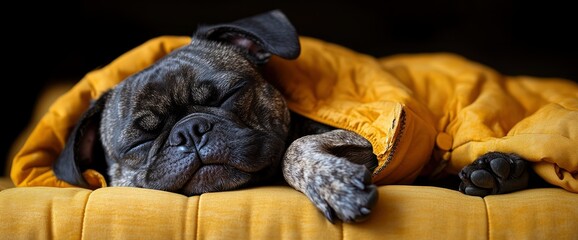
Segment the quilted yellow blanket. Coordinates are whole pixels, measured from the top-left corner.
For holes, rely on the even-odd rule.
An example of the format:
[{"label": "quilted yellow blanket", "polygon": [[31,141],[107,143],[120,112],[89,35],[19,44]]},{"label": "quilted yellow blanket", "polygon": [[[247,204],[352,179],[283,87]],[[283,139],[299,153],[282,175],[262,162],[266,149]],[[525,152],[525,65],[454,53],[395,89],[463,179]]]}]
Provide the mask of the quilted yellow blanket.
[{"label": "quilted yellow blanket", "polygon": [[[456,172],[479,156],[489,151],[513,152],[532,162],[536,172],[548,182],[573,192],[578,192],[578,84],[564,79],[505,76],[485,66],[454,55],[445,53],[404,55],[376,58],[349,50],[340,46],[307,37],[301,37],[302,54],[296,62],[273,58],[265,70],[269,80],[283,92],[291,109],[298,113],[331,125],[352,130],[366,137],[373,145],[380,164],[374,173],[374,182],[381,184],[409,184],[419,175],[433,175]],[[51,165],[62,149],[68,134],[76,121],[92,100],[128,76],[148,66],[169,52],[190,42],[190,37],[165,36],[153,39],[124,54],[105,67],[90,72],[68,92],[56,101],[39,123],[13,161],[11,177],[17,186],[70,186],[54,177]],[[93,189],[107,186],[101,173],[89,169],[82,174]]]}]

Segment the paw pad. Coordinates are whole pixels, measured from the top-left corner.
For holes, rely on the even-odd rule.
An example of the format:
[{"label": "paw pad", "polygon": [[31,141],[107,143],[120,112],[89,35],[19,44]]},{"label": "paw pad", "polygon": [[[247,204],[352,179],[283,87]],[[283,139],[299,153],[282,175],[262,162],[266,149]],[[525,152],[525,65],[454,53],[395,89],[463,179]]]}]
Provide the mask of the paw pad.
[{"label": "paw pad", "polygon": [[527,161],[514,154],[507,154],[495,152],[491,152],[481,156],[471,164],[465,167],[460,171],[459,176],[462,181],[459,188],[460,191],[466,194],[476,196],[484,196],[492,194],[498,194],[511,192],[526,188],[528,184],[528,166]]},{"label": "paw pad", "polygon": [[481,169],[480,170],[476,170],[471,173],[470,178],[471,182],[478,187],[491,189],[495,187],[496,186],[496,182],[494,176],[489,172],[485,170]]}]

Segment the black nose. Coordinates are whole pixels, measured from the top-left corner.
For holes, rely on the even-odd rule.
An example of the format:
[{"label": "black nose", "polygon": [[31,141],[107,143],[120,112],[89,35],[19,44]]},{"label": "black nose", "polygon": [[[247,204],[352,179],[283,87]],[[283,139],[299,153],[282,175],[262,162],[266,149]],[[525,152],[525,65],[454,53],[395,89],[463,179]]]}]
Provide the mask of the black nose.
[{"label": "black nose", "polygon": [[170,146],[180,147],[179,149],[184,151],[191,150],[191,148],[195,147],[198,149],[203,146],[207,139],[206,134],[207,133],[212,130],[213,125],[211,124],[209,120],[202,117],[194,117],[192,118],[187,118],[180,121],[175,125],[171,131],[168,142]]}]

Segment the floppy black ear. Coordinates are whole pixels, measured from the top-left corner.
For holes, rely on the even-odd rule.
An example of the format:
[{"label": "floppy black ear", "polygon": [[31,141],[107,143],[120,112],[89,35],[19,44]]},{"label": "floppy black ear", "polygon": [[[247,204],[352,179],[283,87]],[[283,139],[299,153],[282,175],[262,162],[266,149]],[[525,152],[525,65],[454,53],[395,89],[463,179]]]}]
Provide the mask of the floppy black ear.
[{"label": "floppy black ear", "polygon": [[93,169],[101,173],[106,172],[106,163],[99,133],[100,118],[106,102],[110,94],[108,92],[103,94],[100,98],[93,102],[89,108],[83,115],[70,134],[62,152],[53,164],[53,170],[57,178],[70,184],[82,187],[90,187],[83,177],[81,173],[87,169]]},{"label": "floppy black ear", "polygon": [[267,62],[271,54],[279,56],[286,59],[294,59],[298,57],[300,53],[300,45],[298,35],[294,27],[283,13],[278,10],[273,10],[265,13],[242,19],[230,23],[214,25],[203,25],[199,27],[193,37],[203,38],[216,41],[225,42],[238,46],[247,51],[250,58],[257,64],[262,64]]}]

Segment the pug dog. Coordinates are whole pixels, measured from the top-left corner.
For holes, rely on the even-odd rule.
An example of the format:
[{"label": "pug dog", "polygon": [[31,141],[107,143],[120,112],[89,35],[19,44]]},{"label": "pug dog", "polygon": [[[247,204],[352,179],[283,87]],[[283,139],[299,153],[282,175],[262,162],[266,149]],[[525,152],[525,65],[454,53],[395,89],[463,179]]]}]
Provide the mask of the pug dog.
[{"label": "pug dog", "polygon": [[[377,187],[372,183],[371,174],[377,165],[377,159],[368,140],[351,131],[334,128],[293,113],[288,108],[281,93],[265,80],[261,70],[272,55],[287,59],[296,59],[300,53],[300,42],[295,28],[281,11],[275,10],[229,23],[199,26],[193,35],[190,43],[168,54],[149,67],[129,77],[94,100],[71,132],[63,150],[54,164],[54,172],[58,178],[71,184],[83,187],[89,186],[80,174],[88,168],[103,172],[109,186],[126,186],[164,190],[189,196],[218,191],[224,191],[272,183],[280,179],[306,195],[329,221],[359,222],[367,218],[378,197]],[[488,153],[463,170],[461,191],[472,196],[507,192],[525,188],[527,184],[527,163],[515,155],[500,153]]]}]

